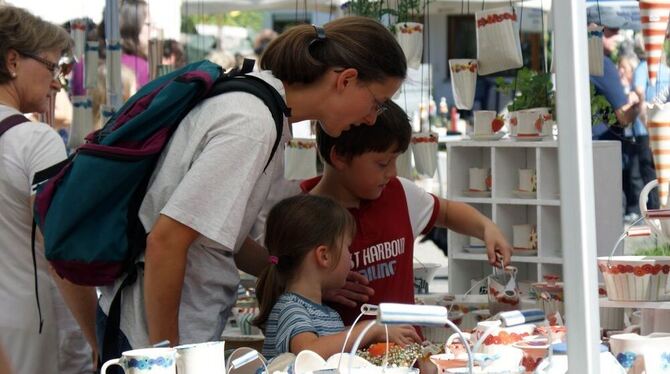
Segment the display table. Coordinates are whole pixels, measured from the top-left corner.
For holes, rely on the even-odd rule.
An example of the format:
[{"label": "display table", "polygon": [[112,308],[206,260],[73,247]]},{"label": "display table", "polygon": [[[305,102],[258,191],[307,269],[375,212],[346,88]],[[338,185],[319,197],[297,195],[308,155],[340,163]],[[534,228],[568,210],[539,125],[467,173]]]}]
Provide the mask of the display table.
[{"label": "display table", "polygon": [[225,350],[236,349],[242,347],[248,347],[257,350],[261,353],[264,341],[264,335],[260,334],[254,335],[243,335],[238,327],[228,326],[223,332],[221,336],[221,340],[225,341]]}]

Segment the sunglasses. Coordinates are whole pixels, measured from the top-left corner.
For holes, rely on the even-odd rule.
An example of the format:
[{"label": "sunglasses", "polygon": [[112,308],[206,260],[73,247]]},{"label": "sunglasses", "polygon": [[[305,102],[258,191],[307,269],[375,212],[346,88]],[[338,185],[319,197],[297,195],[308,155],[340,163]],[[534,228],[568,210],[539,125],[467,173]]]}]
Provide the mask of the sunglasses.
[{"label": "sunglasses", "polygon": [[44,65],[52,74],[52,79],[58,81],[61,86],[66,87],[68,83],[67,79],[65,77],[70,73],[75,62],[73,58],[69,56],[65,56],[61,57],[57,64],[37,55],[30,53],[20,52],[21,55],[25,57],[30,58]]}]

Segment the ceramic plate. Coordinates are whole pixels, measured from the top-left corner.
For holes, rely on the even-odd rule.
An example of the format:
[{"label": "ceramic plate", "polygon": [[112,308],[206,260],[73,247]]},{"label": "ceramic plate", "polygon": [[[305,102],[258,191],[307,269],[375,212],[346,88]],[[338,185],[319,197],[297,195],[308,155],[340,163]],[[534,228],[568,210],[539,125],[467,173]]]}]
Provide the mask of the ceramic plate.
[{"label": "ceramic plate", "polygon": [[514,248],[513,256],[533,256],[537,255],[538,251],[537,249],[532,249],[518,248]]},{"label": "ceramic plate", "polygon": [[542,140],[547,136],[539,135],[526,135],[524,136],[515,135],[511,136],[511,138],[517,141],[538,141]]},{"label": "ceramic plate", "polygon": [[482,198],[491,197],[491,191],[478,191],[464,190],[463,195],[467,197],[471,197]]},{"label": "ceramic plate", "polygon": [[472,140],[480,141],[484,141],[499,140],[505,136],[507,134],[504,132],[499,132],[492,134],[488,135],[476,134],[470,134],[469,137]]},{"label": "ceramic plate", "polygon": [[464,246],[463,249],[465,252],[473,254],[486,254],[487,252],[487,248],[484,246]]},{"label": "ceramic plate", "polygon": [[517,190],[513,190],[513,193],[516,197],[521,198],[528,199],[532,199],[536,198],[537,193],[536,192],[524,191]]}]

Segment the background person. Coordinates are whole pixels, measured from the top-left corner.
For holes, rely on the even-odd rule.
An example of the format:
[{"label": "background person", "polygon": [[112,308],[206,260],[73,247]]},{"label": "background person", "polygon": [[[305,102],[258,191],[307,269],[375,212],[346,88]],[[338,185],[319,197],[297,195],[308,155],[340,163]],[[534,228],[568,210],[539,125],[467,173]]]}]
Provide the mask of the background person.
[{"label": "background person", "polygon": [[[34,174],[65,159],[65,147],[57,133],[45,123],[24,122],[9,129],[0,138],[0,207],[0,250],[4,257],[0,265],[0,345],[4,347],[12,368],[18,373],[58,373],[58,332],[51,291],[50,267],[46,261],[41,240],[36,245],[37,266],[34,270],[31,251],[32,207],[31,185]],[[9,6],[0,6],[0,121],[21,113],[46,112],[49,106],[49,98],[62,88],[61,82],[67,72],[59,62],[62,56],[71,51],[72,41],[65,30],[34,16],[22,9]],[[74,316],[83,328],[83,333],[95,350],[93,326],[96,297],[94,288],[76,286],[56,276],[54,278]],[[40,335],[40,317],[36,302],[34,271],[37,271],[37,284],[43,324]]]}]

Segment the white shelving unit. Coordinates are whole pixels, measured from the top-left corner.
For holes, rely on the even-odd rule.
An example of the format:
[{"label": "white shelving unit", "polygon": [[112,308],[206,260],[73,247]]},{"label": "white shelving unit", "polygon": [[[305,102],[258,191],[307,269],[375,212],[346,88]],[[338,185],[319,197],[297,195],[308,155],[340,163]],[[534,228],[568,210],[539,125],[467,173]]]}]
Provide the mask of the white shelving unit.
[{"label": "white shelving unit", "polygon": [[[569,272],[563,272],[563,257],[580,248],[564,248],[561,242],[561,202],[559,176],[558,142],[554,140],[534,141],[503,140],[483,142],[467,140],[447,143],[447,197],[451,200],[465,202],[473,206],[496,223],[512,244],[512,226],[519,224],[536,224],[538,239],[538,252],[536,256],[512,256],[512,263],[519,268],[518,281],[542,281],[544,274],[557,274],[564,278]],[[619,142],[593,142],[593,160],[596,197],[598,256],[607,255],[623,230],[622,213],[622,195],[620,163],[611,161],[621,159]],[[492,271],[485,254],[473,254],[465,251],[464,246],[469,246],[469,237],[449,231],[449,289],[451,293],[462,294],[471,287],[471,280],[481,280]],[[468,187],[468,170],[473,167],[491,169],[492,185],[491,198],[467,197],[464,193]],[[532,168],[536,170],[537,180],[537,193],[534,199],[517,198],[513,192],[517,187],[519,168]]]}]

